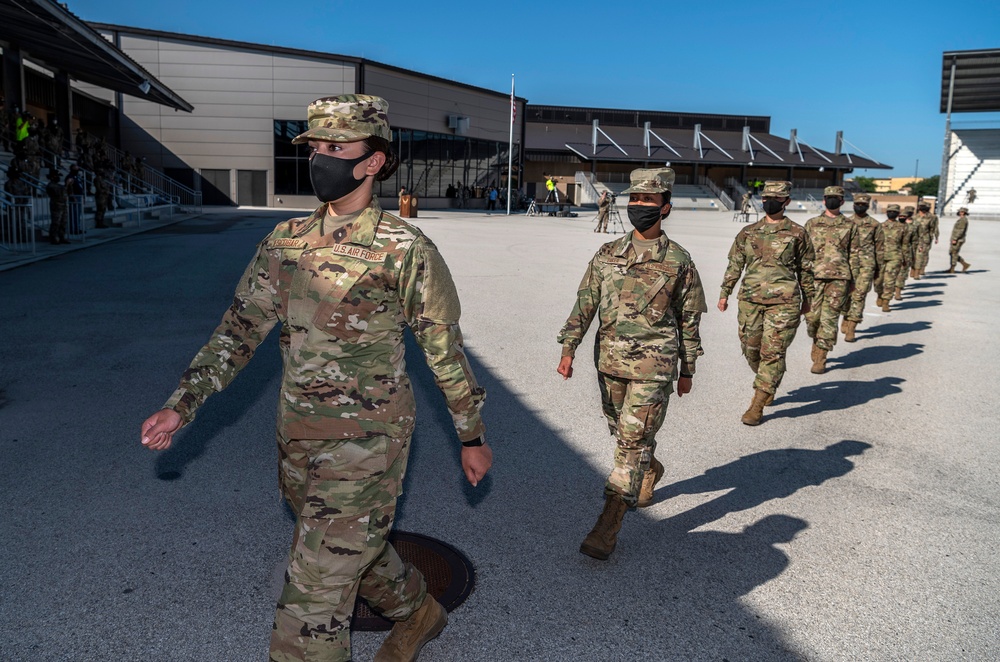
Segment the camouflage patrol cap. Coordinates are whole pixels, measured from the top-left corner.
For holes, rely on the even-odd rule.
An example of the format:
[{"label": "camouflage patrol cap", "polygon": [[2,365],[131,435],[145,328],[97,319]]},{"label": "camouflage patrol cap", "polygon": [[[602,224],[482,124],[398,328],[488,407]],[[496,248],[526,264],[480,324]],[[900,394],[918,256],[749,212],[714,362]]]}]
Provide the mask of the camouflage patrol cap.
[{"label": "camouflage patrol cap", "polygon": [[669,168],[656,168],[652,169],[637,169],[632,171],[630,177],[631,186],[623,191],[622,194],[637,193],[662,193],[671,191],[675,180],[675,174],[673,170]]},{"label": "camouflage patrol cap", "polygon": [[964,207],[962,207],[957,210],[959,214],[960,213],[963,213],[968,214],[969,212],[968,208]]},{"label": "camouflage patrol cap", "polygon": [[824,197],[828,197],[832,196],[844,198],[845,194],[844,188],[840,186],[829,186],[824,189]]},{"label": "camouflage patrol cap", "polygon": [[900,205],[895,203],[894,203],[887,205],[886,211],[895,211],[897,212],[901,211]]},{"label": "camouflage patrol cap", "polygon": [[392,136],[387,115],[388,105],[384,99],[375,96],[349,94],[317,99],[308,106],[308,130],[292,139],[292,144],[298,144],[313,140],[337,142],[353,142],[373,136],[385,139],[391,142]]},{"label": "camouflage patrol cap", "polygon": [[913,214],[915,211],[915,207],[911,205],[908,205],[903,208],[903,212],[909,214]]},{"label": "camouflage patrol cap", "polygon": [[790,193],[792,186],[791,182],[785,181],[766,181],[761,196],[763,198],[767,197],[786,198],[790,197]]},{"label": "camouflage patrol cap", "polygon": [[853,195],[853,201],[856,203],[863,203],[867,204],[871,202],[871,195],[866,193],[857,193]]}]

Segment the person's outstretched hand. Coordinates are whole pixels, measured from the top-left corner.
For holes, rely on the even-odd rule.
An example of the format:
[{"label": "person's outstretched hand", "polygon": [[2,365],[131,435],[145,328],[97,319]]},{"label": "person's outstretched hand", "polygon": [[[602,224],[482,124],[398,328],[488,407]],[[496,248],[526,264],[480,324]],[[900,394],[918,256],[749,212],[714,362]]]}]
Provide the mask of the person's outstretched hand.
[{"label": "person's outstretched hand", "polygon": [[173,434],[182,427],[183,421],[180,415],[172,409],[162,409],[145,420],[141,427],[141,444],[152,450],[165,450],[169,448],[172,442]]}]

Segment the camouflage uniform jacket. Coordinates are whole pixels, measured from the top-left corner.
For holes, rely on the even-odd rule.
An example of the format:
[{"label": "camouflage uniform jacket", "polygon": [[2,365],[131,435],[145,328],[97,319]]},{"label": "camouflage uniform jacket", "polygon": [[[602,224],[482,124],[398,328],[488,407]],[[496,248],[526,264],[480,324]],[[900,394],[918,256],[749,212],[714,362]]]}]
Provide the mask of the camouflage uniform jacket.
[{"label": "camouflage uniform jacket", "polygon": [[939,239],[939,219],[935,214],[931,213],[923,214],[919,212],[914,215],[914,224],[919,226],[920,235],[922,240],[928,242]]},{"label": "camouflage uniform jacket", "polygon": [[862,270],[873,275],[875,271],[877,262],[875,243],[875,237],[877,230],[880,226],[878,220],[868,215],[861,217],[855,214],[848,218],[855,224],[858,233],[860,248],[860,254]]},{"label": "camouflage uniform jacket", "polygon": [[50,180],[46,187],[46,193],[50,201],[50,207],[53,211],[66,209],[68,201],[67,193],[65,187],[57,181]]},{"label": "camouflage uniform jacket", "polygon": [[238,284],[233,303],[206,345],[199,351],[167,405],[189,422],[209,394],[222,390],[251,358],[256,348],[276,322],[282,322],[279,346],[284,361],[278,411],[279,429],[287,439],[334,439],[366,437],[383,434],[398,437],[412,433],[416,408],[404,361],[403,328],[409,325],[445,397],[460,440],[471,440],[484,433],[480,413],[485,395],[468,366],[459,325],[460,307],[451,274],[433,243],[416,228],[381,210],[376,199],[347,225],[325,233],[326,205],[309,216],[280,223],[258,246],[257,252]]},{"label": "camouflage uniform jacket", "polygon": [[808,301],[812,299],[814,286],[812,268],[814,253],[812,245],[802,226],[786,217],[776,224],[762,220],[741,230],[736,237],[728,254],[729,265],[724,275],[720,298],[729,298],[745,267],[746,273],[738,296],[739,300],[765,304],[790,303],[801,304],[803,294]]},{"label": "camouflage uniform jacket", "polygon": [[[813,269],[814,278],[824,280],[856,280],[862,276],[862,269],[860,236],[854,223],[842,214],[832,217],[823,214],[807,221],[805,228],[815,250]],[[872,278],[869,270],[868,277]]]},{"label": "camouflage uniform jacket", "polygon": [[917,233],[918,231],[913,221],[909,220],[904,223],[903,248],[903,252],[905,259],[912,263],[914,255],[914,250],[917,243]]},{"label": "camouflage uniform jacket", "polygon": [[880,224],[877,236],[877,243],[876,247],[879,264],[902,260],[907,246],[905,242],[908,230],[908,226],[903,222],[895,220],[887,220]]},{"label": "camouflage uniform jacket", "polygon": [[958,244],[964,243],[966,236],[969,221],[967,216],[960,216],[956,221],[955,225],[954,225],[951,237],[951,242]]},{"label": "camouflage uniform jacket", "polygon": [[578,299],[557,340],[563,344],[562,356],[573,356],[595,316],[599,316],[599,327],[595,340],[595,361],[599,371],[619,378],[655,381],[672,381],[677,378],[678,366],[682,375],[694,375],[696,358],[703,354],[699,331],[700,315],[708,310],[698,272],[688,252],[661,233],[656,246],[637,256],[630,232],[618,239],[603,245],[592,259],[578,289]]}]

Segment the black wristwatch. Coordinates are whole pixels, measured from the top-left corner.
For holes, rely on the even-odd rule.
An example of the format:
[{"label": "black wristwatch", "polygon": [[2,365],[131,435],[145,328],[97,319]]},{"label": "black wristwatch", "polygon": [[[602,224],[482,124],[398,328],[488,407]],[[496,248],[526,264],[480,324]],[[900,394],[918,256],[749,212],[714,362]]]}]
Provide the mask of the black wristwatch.
[{"label": "black wristwatch", "polygon": [[484,435],[483,435],[471,440],[462,442],[462,447],[478,447],[484,445],[485,442]]}]

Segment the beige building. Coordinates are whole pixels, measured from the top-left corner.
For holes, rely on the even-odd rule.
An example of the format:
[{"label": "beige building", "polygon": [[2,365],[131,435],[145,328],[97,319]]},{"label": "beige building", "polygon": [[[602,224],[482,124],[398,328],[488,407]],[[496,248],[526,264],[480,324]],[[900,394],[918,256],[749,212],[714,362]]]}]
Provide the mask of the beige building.
[{"label": "beige building", "polygon": [[[142,99],[89,85],[85,92],[108,103],[119,117],[120,135],[108,138],[185,185],[202,191],[205,204],[305,207],[316,205],[309,177],[307,145],[293,146],[290,139],[305,129],[306,106],[317,97],[363,92],[384,97],[389,102],[394,144],[402,163],[395,176],[375,187],[384,204],[395,209],[399,189],[403,186],[420,197],[422,206],[449,206],[449,195],[459,182],[471,188],[473,196],[488,185],[506,186],[511,105],[510,95],[354,57],[96,23],[93,27],[194,107],[188,114]],[[524,102],[519,98],[515,135],[514,172],[519,172]]]},{"label": "beige building", "polygon": [[877,178],[873,180],[876,188],[876,193],[881,193],[898,192],[905,186],[912,183],[922,181],[923,178],[915,177],[896,177],[892,178]]}]

